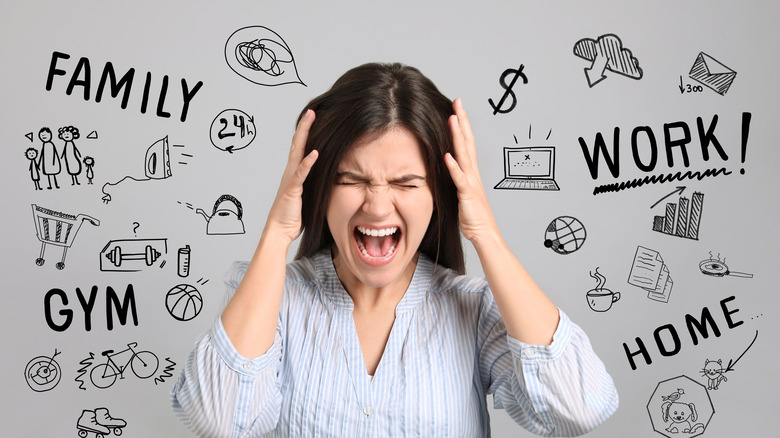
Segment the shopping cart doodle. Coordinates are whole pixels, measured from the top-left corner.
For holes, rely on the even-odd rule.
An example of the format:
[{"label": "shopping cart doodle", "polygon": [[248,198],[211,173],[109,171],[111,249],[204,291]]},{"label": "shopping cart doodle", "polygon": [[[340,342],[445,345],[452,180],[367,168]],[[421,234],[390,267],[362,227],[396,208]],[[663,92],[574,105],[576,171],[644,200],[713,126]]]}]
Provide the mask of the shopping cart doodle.
[{"label": "shopping cart doodle", "polygon": [[48,391],[54,388],[59,382],[61,378],[61,367],[54,358],[61,353],[55,348],[53,356],[39,356],[34,358],[29,361],[25,369],[25,378],[28,385],[33,391],[40,392]]},{"label": "shopping cart doodle", "polygon": [[[136,351],[137,342],[132,342],[127,344],[127,348],[118,352],[111,350],[106,350],[101,353],[106,359],[106,362],[96,365],[90,372],[90,379],[94,386],[101,389],[107,388],[111,386],[116,382],[117,378],[124,379],[125,372],[129,367],[133,374],[141,379],[147,379],[153,376],[157,370],[159,365],[159,360],[155,354],[150,351]],[[113,359],[119,356],[128,356],[129,352],[129,357],[124,364],[118,363]]]},{"label": "shopping cart doodle", "polygon": [[57,269],[63,270],[67,249],[71,247],[79,229],[85,220],[96,226],[100,226],[100,221],[93,217],[84,214],[72,215],[40,207],[32,203],[32,208],[36,229],[37,238],[42,242],[40,255],[36,260],[36,265],[41,266],[45,263],[44,254],[47,244],[59,246],[63,247],[62,260],[55,265]]}]

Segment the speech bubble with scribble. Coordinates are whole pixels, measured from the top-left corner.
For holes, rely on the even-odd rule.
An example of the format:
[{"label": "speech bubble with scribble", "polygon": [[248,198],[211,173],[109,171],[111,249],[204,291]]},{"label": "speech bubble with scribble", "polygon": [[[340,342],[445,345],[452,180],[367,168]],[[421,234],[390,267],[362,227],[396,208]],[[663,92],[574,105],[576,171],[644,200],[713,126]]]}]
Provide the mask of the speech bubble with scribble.
[{"label": "speech bubble with scribble", "polygon": [[299,76],[292,52],[287,44],[281,36],[269,28],[262,26],[248,26],[235,31],[228,39],[225,45],[225,59],[232,70],[244,78],[258,85],[273,86],[295,83],[299,83],[305,86]]}]

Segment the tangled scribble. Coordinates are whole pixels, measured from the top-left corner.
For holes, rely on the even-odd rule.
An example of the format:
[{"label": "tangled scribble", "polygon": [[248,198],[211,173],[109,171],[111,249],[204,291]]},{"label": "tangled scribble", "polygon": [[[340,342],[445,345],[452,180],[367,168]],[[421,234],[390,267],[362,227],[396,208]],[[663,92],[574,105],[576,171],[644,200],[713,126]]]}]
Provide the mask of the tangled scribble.
[{"label": "tangled scribble", "polygon": [[235,72],[246,79],[258,85],[273,86],[295,83],[306,85],[300,80],[292,52],[287,44],[281,36],[269,28],[261,26],[250,26],[239,29],[230,36],[225,46],[225,58],[230,68]]},{"label": "tangled scribble", "polygon": [[[237,44],[235,52],[237,61],[243,66],[256,71],[260,71],[274,77],[282,75],[284,72],[278,63],[288,63],[292,61],[292,56],[283,46],[269,39],[258,39],[250,42],[244,42]],[[286,54],[288,59],[280,59],[277,55],[277,51],[281,54]],[[276,51],[273,49],[276,45]]]}]

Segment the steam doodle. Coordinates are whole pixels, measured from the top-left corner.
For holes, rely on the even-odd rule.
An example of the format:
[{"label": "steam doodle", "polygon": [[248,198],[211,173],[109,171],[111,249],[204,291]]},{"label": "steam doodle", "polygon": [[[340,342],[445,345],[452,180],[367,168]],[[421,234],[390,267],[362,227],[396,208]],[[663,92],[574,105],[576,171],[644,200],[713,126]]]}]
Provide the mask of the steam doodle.
[{"label": "steam doodle", "polygon": [[[129,368],[133,375],[141,379],[147,379],[153,376],[159,367],[159,360],[155,354],[150,351],[136,351],[137,343],[132,342],[127,344],[127,348],[118,352],[111,350],[105,350],[100,354],[105,358],[105,362],[94,366],[89,373],[90,380],[96,388],[104,389],[112,386],[118,378],[125,379],[125,373]],[[89,356],[94,356],[91,352]]]},{"label": "steam doodle", "polygon": [[179,284],[170,289],[167,293],[165,299],[167,309],[170,315],[175,319],[179,321],[188,321],[198,316],[203,306],[203,299],[201,294],[194,286],[187,284]]},{"label": "steam doodle", "polygon": [[605,312],[609,310],[615,302],[619,300],[621,296],[620,292],[613,292],[605,287],[606,281],[606,277],[599,273],[597,267],[594,273],[589,271],[589,275],[597,281],[597,286],[586,293],[586,299],[588,304],[591,309],[597,312]]},{"label": "steam doodle", "polygon": [[634,286],[640,287],[648,292],[648,298],[652,300],[667,303],[669,300],[673,285],[673,281],[671,277],[667,266],[658,252],[652,249],[641,246],[638,246],[634,257],[628,279],[628,283]]},{"label": "steam doodle", "polygon": [[234,109],[228,109],[219,113],[211,124],[210,133],[211,142],[216,148],[231,153],[246,147],[256,138],[256,129],[253,117],[240,110]]},{"label": "steam doodle", "polygon": [[241,203],[233,195],[225,194],[218,198],[214,205],[211,217],[203,209],[197,208],[195,213],[203,215],[207,223],[206,230],[206,235],[218,235],[245,234],[245,228],[242,220],[243,214],[243,209]]},{"label": "steam doodle", "polygon": [[584,225],[576,218],[569,216],[561,216],[552,220],[546,229],[545,234],[544,246],[551,249],[555,252],[563,255],[570,254],[580,249],[585,241],[587,235]]},{"label": "steam doodle", "polygon": [[85,220],[95,226],[100,226],[100,221],[90,216],[84,214],[72,215],[48,209],[32,204],[33,217],[36,228],[36,235],[41,243],[40,255],[36,260],[37,266],[41,266],[45,263],[44,255],[47,244],[50,245],[61,246],[63,249],[61,262],[56,263],[55,267],[59,270],[64,269],[67,250],[71,247],[80,228]]},{"label": "steam doodle", "polygon": [[281,36],[269,28],[262,26],[248,26],[235,31],[228,39],[225,45],[225,58],[230,68],[244,78],[258,85],[273,86],[295,83],[304,84],[299,77],[292,52],[287,44]]},{"label": "steam doodle", "polygon": [[156,239],[122,239],[109,241],[103,248],[100,253],[100,271],[127,272],[136,272],[155,265],[159,261],[164,261],[163,257],[167,254],[167,239],[163,238]]},{"label": "steam doodle", "polygon": [[39,356],[30,360],[25,368],[25,379],[27,384],[33,391],[40,392],[48,391],[57,386],[61,379],[62,373],[60,366],[54,358],[61,353],[55,348],[53,356]]},{"label": "steam doodle", "polygon": [[[653,218],[652,230],[664,234],[694,240],[698,240],[701,221],[704,198],[703,194],[699,192],[694,192],[690,199],[686,197],[680,196],[677,203],[666,203],[664,215],[658,215]],[[685,187],[679,187],[674,193],[679,191],[680,195],[684,191]]]},{"label": "steam doodle", "polygon": [[721,95],[725,95],[731,86],[737,74],[735,71],[721,63],[706,53],[700,52],[697,56],[689,72],[689,77],[712,90]]},{"label": "steam doodle", "polygon": [[540,146],[538,147],[504,147],[504,178],[493,189],[533,190],[560,190],[555,180],[555,147]]},{"label": "steam doodle", "polygon": [[715,277],[721,277],[728,276],[742,278],[753,278],[753,274],[740,272],[732,272],[726,264],[725,261],[727,259],[720,260],[720,254],[719,252],[717,258],[713,258],[712,252],[709,252],[709,258],[702,260],[699,265],[699,268],[702,274]]},{"label": "steam doodle", "polygon": [[646,406],[651,422],[654,431],[669,438],[680,437],[693,437],[701,435],[705,432],[715,412],[709,393],[704,386],[684,374],[658,383]]},{"label": "steam doodle", "polygon": [[597,40],[585,38],[576,42],[573,49],[574,55],[591,62],[591,66],[584,69],[588,84],[591,88],[608,77],[604,74],[606,70],[637,80],[642,78],[643,72],[639,65],[638,60],[634,57],[629,49],[624,48],[621,40],[617,35],[611,34],[600,35]]},{"label": "steam doodle", "polygon": [[93,410],[83,410],[81,415],[78,420],[76,425],[79,437],[84,438],[88,437],[89,432],[94,434],[96,438],[101,438],[105,436],[110,436],[112,433],[117,436],[122,434],[122,430],[127,424],[125,420],[119,418],[115,418],[110,415],[108,409],[104,407],[100,407]]},{"label": "steam doodle", "polygon": [[[102,192],[104,195],[102,199],[105,204],[109,203],[112,199],[110,194],[106,191],[108,187],[115,186],[128,179],[138,182],[145,181],[166,179],[172,176],[170,148],[167,135],[165,137],[155,142],[150,146],[147,149],[144,161],[144,170],[145,178],[137,178],[130,176],[126,176],[115,183],[107,183],[103,185]],[[183,145],[172,145],[175,147],[183,147]]]}]

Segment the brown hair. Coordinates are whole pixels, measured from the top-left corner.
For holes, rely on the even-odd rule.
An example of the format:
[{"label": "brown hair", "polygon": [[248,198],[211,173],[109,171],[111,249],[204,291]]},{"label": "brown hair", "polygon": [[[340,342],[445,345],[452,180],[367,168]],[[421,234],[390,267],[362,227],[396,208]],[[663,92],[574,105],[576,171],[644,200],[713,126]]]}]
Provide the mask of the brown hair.
[{"label": "brown hair", "polygon": [[390,64],[369,63],[353,68],[340,77],[328,91],[312,100],[301,113],[299,121],[309,107],[315,111],[316,118],[310,130],[306,146],[306,154],[315,149],[320,153],[304,184],[302,198],[303,233],[296,258],[313,256],[317,251],[333,244],[333,238],[326,223],[326,211],[338,167],[346,151],[357,144],[373,140],[393,128],[403,128],[413,135],[420,145],[426,163],[428,183],[433,195],[434,209],[427,231],[421,242],[419,250],[437,263],[463,274],[465,266],[459,228],[457,191],[444,162],[444,154],[452,151],[452,140],[447,120],[453,114],[452,101],[444,96],[431,81],[415,68],[396,63]]}]

